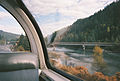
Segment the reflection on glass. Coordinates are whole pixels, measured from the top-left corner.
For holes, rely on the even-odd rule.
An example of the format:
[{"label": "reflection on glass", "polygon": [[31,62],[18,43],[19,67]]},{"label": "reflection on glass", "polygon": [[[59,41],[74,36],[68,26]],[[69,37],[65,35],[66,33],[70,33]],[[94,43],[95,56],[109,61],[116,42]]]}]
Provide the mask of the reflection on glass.
[{"label": "reflection on glass", "polygon": [[[29,42],[27,37],[23,35],[19,35],[6,32],[0,30],[1,31],[0,34],[1,32],[5,34],[3,35],[2,33],[0,36],[0,52],[9,52],[22,51],[30,51],[30,47]],[[12,38],[9,38],[10,37]]]},{"label": "reflection on glass", "polygon": [[28,40],[28,39],[25,34],[25,33],[22,28],[11,14],[6,11],[5,9],[0,6],[0,53],[4,53],[8,52],[7,53],[11,52],[26,51],[30,51],[30,46]]},{"label": "reflection on glass", "polygon": [[[37,0],[35,1],[23,0],[27,7],[31,12],[34,16],[36,20],[39,24],[42,30],[42,31],[48,51],[48,53],[50,60],[52,66],[62,70],[70,74],[74,75],[87,81],[119,81],[120,79],[120,18],[120,0],[66,0],[60,0],[52,1],[52,2],[41,0],[42,1]],[[48,6],[50,7],[45,7]]]}]

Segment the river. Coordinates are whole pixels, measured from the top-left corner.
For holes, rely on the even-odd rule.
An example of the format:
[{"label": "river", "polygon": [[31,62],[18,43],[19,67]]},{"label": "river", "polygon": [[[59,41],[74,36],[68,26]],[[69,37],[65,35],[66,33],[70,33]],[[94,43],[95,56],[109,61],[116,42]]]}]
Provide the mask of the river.
[{"label": "river", "polygon": [[[55,50],[57,52],[63,52],[70,57],[68,61],[67,59],[68,63],[67,65],[77,66],[80,65],[78,66],[83,66],[87,67],[89,72],[92,73],[97,72],[101,72],[106,75],[110,75],[110,76],[115,74],[116,72],[120,72],[120,53],[115,53],[107,51],[103,51],[103,54],[101,55],[96,55],[94,54],[92,49],[86,50],[88,49],[84,50],[83,50],[77,47],[76,49],[69,48],[63,47],[56,47]],[[53,48],[48,48],[48,50],[51,50],[55,48]]]},{"label": "river", "polygon": [[[48,50],[52,50],[54,49],[55,52],[63,52],[68,56],[70,57],[68,58],[64,58],[67,59],[67,63],[64,62],[66,62],[63,58],[61,59],[63,62],[63,64],[72,66],[82,66],[87,67],[89,72],[92,73],[97,72],[101,72],[106,75],[113,75],[117,72],[120,72],[120,53],[117,52],[117,53],[106,51],[104,51],[102,55],[96,55],[94,54],[92,49],[90,49],[82,50],[82,49],[78,47],[74,48],[76,47],[73,48],[61,47],[56,47],[54,48],[48,48]],[[0,45],[0,53],[6,53],[11,52],[10,47],[10,45]]]}]

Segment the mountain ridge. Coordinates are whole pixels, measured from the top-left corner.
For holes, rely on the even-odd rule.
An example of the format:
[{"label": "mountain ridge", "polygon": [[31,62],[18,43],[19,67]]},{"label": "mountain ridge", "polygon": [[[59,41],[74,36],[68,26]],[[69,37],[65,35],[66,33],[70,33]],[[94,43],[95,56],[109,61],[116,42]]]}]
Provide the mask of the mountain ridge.
[{"label": "mountain ridge", "polygon": [[70,26],[69,27],[69,31],[67,31],[61,35],[59,36],[63,39],[58,39],[56,38],[60,38],[58,36],[53,39],[55,39],[57,40],[51,41],[54,42],[58,41],[67,42],[120,42],[120,32],[119,34],[120,28],[120,1],[115,1],[117,2],[114,2],[107,6],[102,10],[101,10],[96,13],[93,13],[95,14],[83,19],[79,19],[76,21]]},{"label": "mountain ridge", "polygon": [[9,41],[13,39],[19,38],[21,36],[17,34],[15,34],[1,30],[0,29],[0,34],[5,40]]}]

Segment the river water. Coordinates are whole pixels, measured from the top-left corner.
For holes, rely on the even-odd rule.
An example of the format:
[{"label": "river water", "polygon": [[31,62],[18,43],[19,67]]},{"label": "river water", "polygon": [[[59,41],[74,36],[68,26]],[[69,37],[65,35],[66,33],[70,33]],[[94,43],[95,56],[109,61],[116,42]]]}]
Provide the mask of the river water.
[{"label": "river water", "polygon": [[[103,54],[102,55],[98,55],[94,54],[92,49],[86,50],[88,49],[84,50],[78,48],[78,47],[75,49],[63,47],[56,47],[55,50],[57,52],[63,52],[70,57],[69,61],[68,59],[69,63],[68,65],[77,66],[83,66],[87,67],[89,72],[92,73],[97,72],[101,72],[106,75],[110,75],[110,76],[115,74],[116,72],[120,72],[120,53],[115,53],[107,51],[103,51]],[[50,48],[47,50],[51,50],[54,48]]]},{"label": "river water", "polygon": [[[48,48],[48,50],[52,50],[54,49],[54,51],[59,52],[63,52],[68,56],[71,58],[66,58],[64,59],[64,58],[61,59],[63,62],[62,64],[73,66],[82,66],[87,67],[89,72],[92,73],[97,72],[101,72],[106,75],[113,75],[117,72],[120,72],[120,53],[116,53],[107,51],[103,51],[103,54],[101,55],[97,55],[93,53],[93,49],[89,49],[83,50],[81,48],[77,47],[76,48],[74,47],[75,48],[59,47],[55,47],[55,50],[54,48]],[[11,52],[10,47],[10,45],[0,45],[0,51],[1,53],[5,52],[3,53],[7,52]],[[67,62],[68,63],[64,63],[66,62],[66,60],[64,60],[67,59]]]}]

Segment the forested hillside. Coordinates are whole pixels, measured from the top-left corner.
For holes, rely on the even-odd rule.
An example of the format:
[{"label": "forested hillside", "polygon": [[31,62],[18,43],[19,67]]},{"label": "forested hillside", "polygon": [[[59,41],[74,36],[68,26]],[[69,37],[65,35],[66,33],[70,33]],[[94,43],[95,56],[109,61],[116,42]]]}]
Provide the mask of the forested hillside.
[{"label": "forested hillside", "polygon": [[1,38],[7,40],[5,41],[10,41],[10,40],[19,38],[20,36],[20,35],[7,32],[0,30],[0,36]]},{"label": "forested hillside", "polygon": [[61,41],[74,42],[120,42],[120,1],[116,1],[118,2],[114,2],[102,10],[101,10],[93,15],[87,18],[83,19],[79,19],[71,25],[71,26],[70,30],[66,32],[66,35],[63,35],[62,39],[61,40]]},{"label": "forested hillside", "polygon": [[21,35],[20,36],[17,40],[17,42],[18,40],[17,45],[14,46],[14,50],[17,51],[30,51],[30,46],[27,36]]}]

